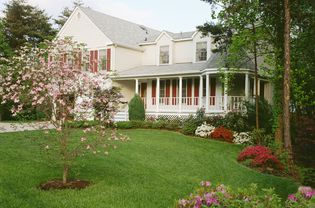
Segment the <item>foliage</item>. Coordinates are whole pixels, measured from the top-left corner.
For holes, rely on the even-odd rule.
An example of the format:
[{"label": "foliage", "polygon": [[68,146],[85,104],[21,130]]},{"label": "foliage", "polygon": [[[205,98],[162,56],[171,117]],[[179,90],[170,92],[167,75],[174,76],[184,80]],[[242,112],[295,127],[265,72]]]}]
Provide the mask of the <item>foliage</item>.
[{"label": "foliage", "polygon": [[215,186],[209,181],[201,181],[201,187],[197,188],[195,192],[191,194],[188,198],[179,200],[176,206],[178,208],[195,208],[218,207],[247,207],[251,208],[260,207],[278,208],[282,207],[281,201],[280,197],[275,194],[273,189],[266,189],[258,190],[258,189],[256,184],[252,184],[245,188],[234,190],[221,184]]},{"label": "foliage", "polygon": [[236,131],[233,135],[234,139],[233,138],[233,143],[237,144],[248,145],[252,145],[253,143],[253,139],[251,133],[247,132],[243,132],[237,133]]},{"label": "foliage", "polygon": [[[271,133],[272,132],[273,118],[273,114],[271,105],[268,102],[268,101],[261,97],[260,96],[259,103],[259,120],[260,128],[264,128],[267,133]],[[248,120],[248,122],[247,123],[252,125],[255,124],[256,114],[256,107],[255,103],[250,102],[246,102],[245,104],[246,108],[246,112]]]},{"label": "foliage", "polygon": [[237,112],[230,112],[226,114],[223,119],[223,126],[234,131],[239,132],[245,132],[250,130],[251,129],[249,123],[247,119],[247,116],[241,113]]},{"label": "foliage", "polygon": [[200,126],[198,126],[195,132],[196,137],[197,136],[204,137],[210,137],[211,133],[214,131],[215,127],[210,125],[208,125],[205,123]]},{"label": "foliage", "polygon": [[264,172],[268,172],[276,170],[283,170],[283,166],[280,162],[277,157],[273,155],[272,151],[266,147],[262,146],[252,146],[245,148],[239,155],[237,159],[238,161],[243,162],[249,160],[249,165],[252,167],[256,167],[260,169]]},{"label": "foliage", "polygon": [[251,134],[252,136],[253,144],[258,145],[260,145],[270,147],[274,144],[274,140],[273,135],[267,134],[264,129],[254,129]]},{"label": "foliage", "polygon": [[129,121],[122,121],[116,122],[116,127],[119,129],[133,129],[137,128],[152,129],[161,129],[172,130],[176,130],[180,129],[180,122],[171,120],[167,120],[163,119],[164,120],[148,121],[141,121],[137,120]]},{"label": "foliage", "polygon": [[233,132],[230,130],[224,127],[218,127],[216,128],[215,128],[213,132],[211,134],[211,138],[216,139],[223,139],[225,141],[232,143],[233,141]]},{"label": "foliage", "polygon": [[197,116],[190,116],[183,122],[182,133],[188,135],[194,135],[197,128],[199,126],[204,122],[205,118],[205,113],[204,109],[201,108],[197,110],[196,115]]},{"label": "foliage", "polygon": [[129,115],[129,119],[132,120],[145,120],[145,111],[144,104],[140,96],[136,94],[131,100],[128,105],[129,107],[129,111],[128,109]]},{"label": "foliage", "polygon": [[26,44],[33,46],[37,46],[45,40],[52,40],[56,33],[51,24],[49,23],[50,19],[45,12],[45,11],[27,4],[26,0],[13,0],[5,4],[4,15],[3,22],[4,20],[4,28],[7,39],[11,48],[15,50]]},{"label": "foliage", "polygon": [[[1,83],[3,90],[1,94],[3,99],[3,103],[13,102],[12,112],[15,117],[24,110],[37,109],[45,113],[47,118],[49,118],[52,125],[56,128],[57,134],[56,140],[47,139],[46,142],[51,144],[44,145],[46,150],[55,150],[61,155],[55,159],[59,160],[63,168],[63,183],[67,183],[69,169],[76,157],[80,156],[86,151],[91,151],[94,153],[107,153],[106,149],[111,147],[110,140],[119,140],[124,141],[129,139],[119,135],[113,130],[112,134],[108,135],[106,128],[112,117],[117,110],[120,103],[118,92],[112,86],[107,74],[94,74],[82,70],[82,63],[87,63],[86,50],[83,45],[75,42],[70,38],[67,38],[45,43],[46,47],[44,48],[23,47],[18,54],[13,57],[8,64],[7,75]],[[70,129],[67,123],[74,119],[79,120],[89,120],[96,119],[100,125],[82,130],[86,133],[89,132],[91,139],[84,136],[79,139],[81,141],[76,147],[70,148],[69,139]],[[100,109],[93,110],[94,106],[102,108]],[[49,130],[46,135],[49,137]]]},{"label": "foliage", "polygon": [[6,58],[7,58],[11,56],[13,53],[12,49],[10,47],[6,36],[5,33],[4,27],[2,19],[0,19],[0,63],[1,63],[5,62],[1,59]]},{"label": "foliage", "polygon": [[214,116],[208,116],[205,118],[205,122],[208,124],[213,126],[216,127],[224,126],[224,118],[225,117],[216,115]]},{"label": "foliage", "polygon": [[286,207],[291,208],[303,208],[314,207],[315,205],[315,190],[314,190],[310,187],[308,187],[302,186],[298,188],[298,192],[295,194],[291,194],[289,195],[287,200],[286,201]]}]

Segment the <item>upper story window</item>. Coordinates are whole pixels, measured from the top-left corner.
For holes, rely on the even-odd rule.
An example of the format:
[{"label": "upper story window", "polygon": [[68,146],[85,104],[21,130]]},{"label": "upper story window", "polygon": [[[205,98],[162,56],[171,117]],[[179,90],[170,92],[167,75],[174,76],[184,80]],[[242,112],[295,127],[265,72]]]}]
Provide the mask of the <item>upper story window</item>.
[{"label": "upper story window", "polygon": [[196,44],[196,62],[202,61],[206,61],[207,59],[207,42],[199,42],[197,43]]},{"label": "upper story window", "polygon": [[100,59],[99,61],[100,65],[100,69],[103,70],[107,70],[107,51],[106,49],[102,49],[100,50],[99,51],[99,59]]},{"label": "upper story window", "polygon": [[169,46],[160,46],[160,64],[169,64]]}]

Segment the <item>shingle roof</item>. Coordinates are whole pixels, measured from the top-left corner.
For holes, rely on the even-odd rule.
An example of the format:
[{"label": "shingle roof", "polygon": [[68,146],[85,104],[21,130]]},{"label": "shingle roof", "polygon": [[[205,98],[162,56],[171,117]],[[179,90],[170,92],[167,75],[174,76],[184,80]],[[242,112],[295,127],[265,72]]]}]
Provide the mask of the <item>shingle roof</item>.
[{"label": "shingle roof", "polygon": [[[158,66],[154,65],[146,65],[135,67],[131,69],[126,70],[119,72],[116,76],[116,78],[128,78],[145,77],[149,77],[169,75],[175,75],[200,74],[203,70],[208,69],[214,69],[225,68],[222,57],[221,53],[214,53],[216,54],[211,54],[211,56],[207,62],[193,63],[184,63],[168,65],[162,65]],[[239,67],[246,69],[254,69],[252,62],[251,62]]]},{"label": "shingle roof", "polygon": [[154,41],[158,37],[161,32],[157,30],[121,19],[105,14],[98,12],[86,7],[79,7],[91,20],[110,40],[117,44],[121,44],[127,46],[134,47],[138,47],[138,43],[148,41]]},{"label": "shingle roof", "polygon": [[[162,32],[151,28],[118,18],[96,11],[91,9],[87,7],[79,7],[90,19],[108,38],[116,44],[120,44],[126,46],[135,47],[139,47],[139,43],[154,42],[156,39]],[[188,32],[174,33],[168,31],[164,31],[171,36],[174,40],[187,38],[191,38],[195,31]]]}]

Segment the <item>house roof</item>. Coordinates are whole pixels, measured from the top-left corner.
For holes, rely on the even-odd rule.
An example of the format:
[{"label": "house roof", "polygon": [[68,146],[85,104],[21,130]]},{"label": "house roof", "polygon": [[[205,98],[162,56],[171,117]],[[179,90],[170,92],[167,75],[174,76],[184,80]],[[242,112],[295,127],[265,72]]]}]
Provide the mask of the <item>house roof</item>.
[{"label": "house roof", "polygon": [[154,41],[158,37],[161,32],[157,30],[141,25],[134,23],[121,19],[96,11],[86,7],[79,7],[90,19],[108,38],[116,44],[120,44],[126,46],[134,47],[138,47],[138,43],[148,41]]},{"label": "house roof", "polygon": [[[147,77],[162,76],[181,75],[194,74],[198,74],[202,73],[205,69],[217,69],[224,68],[223,57],[219,52],[212,54],[207,62],[191,63],[185,63],[166,65],[158,65],[160,66],[152,65],[146,65],[135,67],[131,69],[125,70],[118,73],[115,77],[118,78],[126,78]],[[251,62],[243,64],[240,68],[247,69],[254,69],[254,64]]]},{"label": "house roof", "polygon": [[[90,19],[114,44],[117,44],[130,47],[139,48],[139,43],[147,43],[154,42],[159,36],[163,31],[156,30],[146,26],[138,24],[125,20],[105,14],[91,9],[87,7],[79,7]],[[168,31],[164,31],[169,35],[175,40],[191,38],[195,32],[195,31],[188,32],[174,33]]]}]

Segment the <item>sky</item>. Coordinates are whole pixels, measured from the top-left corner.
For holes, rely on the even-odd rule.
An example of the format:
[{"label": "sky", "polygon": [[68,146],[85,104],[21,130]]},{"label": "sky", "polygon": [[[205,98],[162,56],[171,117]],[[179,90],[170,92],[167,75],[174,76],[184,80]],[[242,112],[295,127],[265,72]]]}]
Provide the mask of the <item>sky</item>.
[{"label": "sky", "polygon": [[[200,25],[208,21],[211,21],[211,9],[210,5],[200,0],[82,0],[85,6],[87,6],[93,9],[110,15],[124,19],[156,29],[161,30],[167,30],[173,32],[182,32],[195,30],[197,25]],[[45,10],[49,16],[56,17],[60,14],[65,6],[72,7],[72,0],[28,0],[29,4],[33,5]],[[0,10],[1,12],[0,16],[3,16],[2,12],[4,8],[4,3],[6,3],[10,0],[0,0]]]}]

